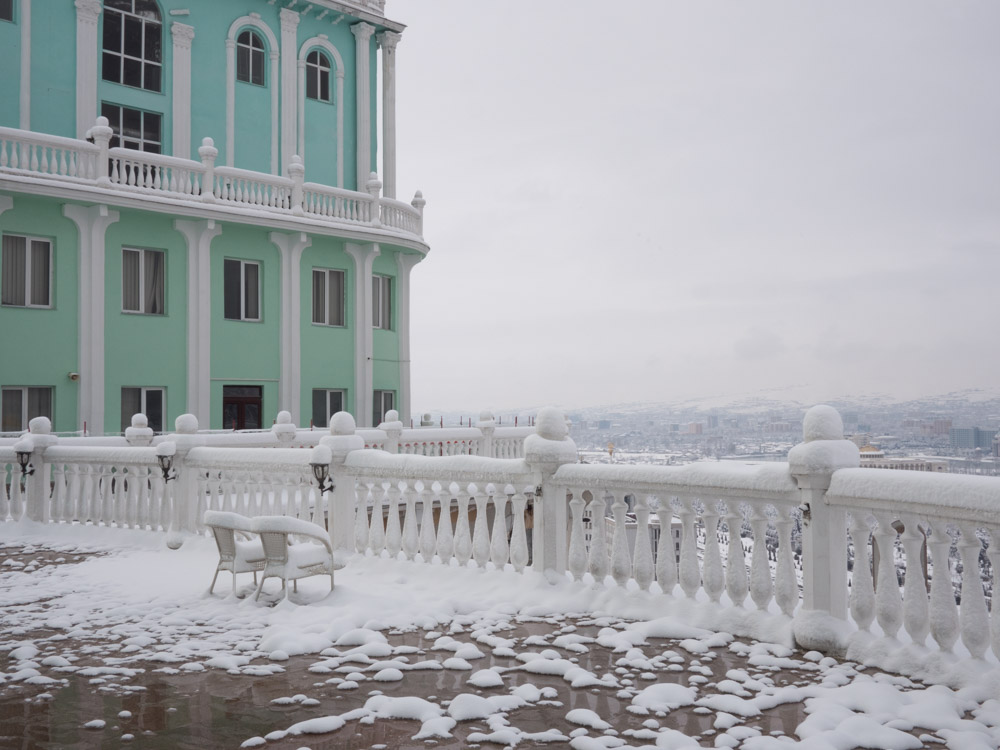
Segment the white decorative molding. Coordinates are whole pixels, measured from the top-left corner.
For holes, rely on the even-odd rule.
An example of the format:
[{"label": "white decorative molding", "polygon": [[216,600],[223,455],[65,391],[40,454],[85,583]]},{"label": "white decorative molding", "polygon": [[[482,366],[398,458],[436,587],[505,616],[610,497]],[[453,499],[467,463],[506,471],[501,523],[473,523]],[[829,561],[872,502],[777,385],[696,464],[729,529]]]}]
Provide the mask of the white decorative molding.
[{"label": "white decorative molding", "polygon": [[77,11],[76,42],[76,125],[77,137],[83,139],[97,117],[97,95],[98,21],[102,8],[100,0],[74,0]]},{"label": "white decorative molding", "polygon": [[355,333],[355,367],[354,412],[358,425],[364,427],[372,427],[373,371],[372,291],[372,271],[374,260],[380,253],[379,244],[362,245],[347,243],[344,248],[354,261],[355,267],[354,279],[355,283],[355,313],[354,317]]},{"label": "white decorative molding", "polygon": [[119,213],[108,209],[107,205],[84,206],[73,204],[64,204],[62,213],[76,224],[78,232],[79,273],[78,277],[79,313],[78,327],[80,387],[78,405],[78,419],[81,426],[86,421],[88,431],[101,436],[104,432],[105,385],[104,379],[105,291],[105,239],[107,227],[119,220]]},{"label": "white decorative molding", "polygon": [[13,197],[5,195],[0,195],[0,214],[1,216],[4,212],[13,208]]},{"label": "white decorative molding", "polygon": [[396,257],[397,267],[397,318],[399,349],[400,373],[400,401],[398,409],[401,421],[405,424],[409,423],[411,406],[410,398],[410,275],[413,267],[422,259],[421,255],[397,253]]},{"label": "white decorative molding", "polygon": [[396,48],[402,35],[388,30],[379,34],[377,38],[382,51],[383,98],[382,102],[383,136],[382,150],[383,156],[383,194],[389,198],[396,199],[396,143],[395,80]]},{"label": "white decorative molding", "polygon": [[300,47],[298,58],[298,73],[299,77],[298,96],[298,153],[305,161],[305,76],[305,64],[307,55],[311,49],[318,46],[328,52],[334,60],[335,87],[334,104],[336,115],[336,161],[337,187],[343,187],[344,170],[343,165],[344,156],[343,107],[345,66],[340,53],[324,34],[306,40]]},{"label": "white decorative molding", "polygon": [[195,415],[206,428],[211,424],[210,414],[211,314],[211,241],[223,231],[214,220],[192,221],[179,219],[174,221],[174,228],[184,236],[187,246],[188,287],[187,292],[187,398],[186,411]]},{"label": "white decorative molding", "polygon": [[272,174],[278,174],[279,154],[278,150],[279,116],[279,48],[278,41],[271,29],[262,21],[259,14],[253,13],[235,20],[229,28],[226,41],[226,75],[227,79],[226,100],[227,109],[226,118],[226,165],[235,167],[235,95],[236,73],[236,39],[238,31],[247,26],[252,26],[260,30],[267,37],[270,67],[271,109],[271,149],[270,170]]},{"label": "white decorative molding", "polygon": [[273,232],[269,234],[270,241],[279,249],[281,258],[281,291],[279,410],[287,410],[291,415],[293,424],[299,424],[301,400],[301,260],[304,250],[311,246],[312,239],[305,233],[287,234]]},{"label": "white decorative molding", "polygon": [[173,88],[172,92],[173,124],[173,140],[172,149],[173,155],[185,158],[191,158],[191,46],[195,34],[194,27],[177,22],[170,24],[173,44]]},{"label": "white decorative molding", "polygon": [[357,177],[356,190],[363,190],[369,175],[372,171],[371,160],[371,115],[370,68],[370,42],[375,26],[363,22],[350,26],[356,40],[356,99],[357,121],[356,135],[357,149]]},{"label": "white decorative molding", "polygon": [[31,100],[30,96],[31,80],[31,0],[21,0],[20,7],[20,40],[21,48],[20,67],[19,128],[26,130],[30,130],[30,116]]},{"label": "white decorative molding", "polygon": [[281,173],[287,176],[287,169],[296,150],[297,119],[298,109],[296,105],[297,95],[297,81],[298,75],[296,53],[297,29],[300,18],[297,12],[284,8],[280,10],[281,42],[281,154],[280,159]]}]

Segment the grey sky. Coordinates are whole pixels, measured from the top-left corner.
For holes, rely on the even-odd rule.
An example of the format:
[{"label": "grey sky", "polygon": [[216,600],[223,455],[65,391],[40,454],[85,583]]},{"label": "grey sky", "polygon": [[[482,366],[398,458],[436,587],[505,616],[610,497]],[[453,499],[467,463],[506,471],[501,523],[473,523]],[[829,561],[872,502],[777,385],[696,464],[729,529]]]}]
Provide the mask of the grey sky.
[{"label": "grey sky", "polygon": [[398,51],[399,178],[401,198],[423,189],[431,254],[412,274],[412,378],[415,409],[453,409],[676,399],[796,385],[815,400],[874,391],[905,397],[997,383],[1000,370],[1000,48],[1000,4],[989,2],[706,2],[559,0],[389,0],[387,13],[409,25]]}]

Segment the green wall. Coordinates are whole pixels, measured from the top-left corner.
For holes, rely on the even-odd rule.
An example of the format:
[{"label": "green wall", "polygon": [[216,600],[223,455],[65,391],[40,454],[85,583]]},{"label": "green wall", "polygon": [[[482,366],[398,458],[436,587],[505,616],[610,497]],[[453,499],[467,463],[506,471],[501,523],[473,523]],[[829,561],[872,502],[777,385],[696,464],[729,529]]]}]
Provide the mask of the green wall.
[{"label": "green wall", "polygon": [[0,102],[4,102],[0,109],[0,126],[7,127],[19,127],[20,108],[19,104],[21,43],[20,39],[19,12],[19,4],[14,2],[14,22],[0,20],[0,50],[5,50],[3,72],[0,76]]},{"label": "green wall", "polygon": [[396,252],[392,251],[386,246],[382,246],[381,253],[375,260],[373,266],[373,274],[388,276],[393,279],[391,285],[392,301],[391,305],[392,325],[391,330],[377,329],[373,330],[373,355],[374,359],[373,376],[373,388],[377,390],[396,390],[396,404],[398,408],[400,376],[398,322],[399,318]]}]

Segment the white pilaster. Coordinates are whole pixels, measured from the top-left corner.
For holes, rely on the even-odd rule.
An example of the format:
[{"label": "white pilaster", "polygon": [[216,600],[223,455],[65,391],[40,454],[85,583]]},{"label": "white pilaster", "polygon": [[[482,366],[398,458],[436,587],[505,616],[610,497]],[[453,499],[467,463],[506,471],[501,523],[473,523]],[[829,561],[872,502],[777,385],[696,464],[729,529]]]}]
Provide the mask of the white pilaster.
[{"label": "white pilaster", "polygon": [[357,181],[355,190],[363,191],[369,175],[372,171],[371,158],[371,102],[370,79],[370,41],[375,28],[369,24],[363,22],[352,25],[351,30],[356,40],[356,70],[357,150]]},{"label": "white pilaster", "polygon": [[235,77],[236,39],[231,36],[225,41],[226,47],[226,135],[225,162],[227,166],[234,167],[235,151]]},{"label": "white pilaster", "polygon": [[210,376],[211,353],[210,344],[211,322],[211,241],[223,231],[213,220],[197,221],[175,220],[173,227],[184,236],[187,246],[188,287],[187,328],[188,336],[187,359],[187,400],[186,411],[195,415],[200,423],[207,427],[210,423]]},{"label": "white pilaster", "polygon": [[19,128],[25,130],[30,130],[30,113],[31,101],[30,96],[31,78],[30,74],[31,68],[31,0],[21,0],[20,7],[20,17],[19,21],[21,29],[20,40],[21,45],[20,72],[19,119]]},{"label": "white pilaster", "polygon": [[173,77],[172,102],[173,116],[173,137],[172,152],[174,156],[188,159],[192,158],[191,147],[191,47],[195,32],[193,27],[175,21],[171,26],[173,53],[172,73]]},{"label": "white pilaster", "polygon": [[279,51],[272,47],[270,52],[271,80],[271,163],[270,170],[272,174],[279,174],[281,170],[279,158],[279,59]]},{"label": "white pilaster", "polygon": [[396,48],[402,37],[399,33],[384,31],[377,36],[382,50],[383,97],[382,101],[383,135],[382,143],[383,163],[383,194],[389,198],[396,199],[396,126],[395,103],[395,70]]},{"label": "white pilaster", "polygon": [[378,244],[362,245],[348,243],[344,246],[348,254],[353,258],[355,266],[355,313],[354,317],[355,327],[355,364],[354,415],[359,426],[371,427],[373,402],[373,342],[372,319],[372,269],[375,258],[381,253]]},{"label": "white pilaster", "polygon": [[98,19],[102,9],[101,0],[74,0],[77,13],[76,56],[76,123],[77,137],[81,139],[85,138],[86,131],[92,126],[97,117],[97,63],[99,54],[98,43]]},{"label": "white pilaster", "polygon": [[288,234],[273,232],[268,237],[279,248],[281,259],[281,298],[279,410],[289,410],[294,424],[300,424],[301,386],[301,258],[304,250],[311,245],[311,239],[306,233]]},{"label": "white pilaster", "polygon": [[397,263],[397,317],[399,348],[400,374],[399,412],[401,421],[405,424],[409,423],[411,408],[410,383],[410,274],[414,266],[422,259],[422,255],[397,253],[396,259]]},{"label": "white pilaster", "polygon": [[78,411],[80,426],[85,422],[89,433],[103,435],[104,428],[105,385],[104,381],[105,283],[105,238],[107,227],[119,220],[119,213],[108,209],[106,205],[84,206],[68,204],[63,206],[63,214],[75,223],[78,231],[79,276],[79,313],[78,328],[80,385]]},{"label": "white pilaster", "polygon": [[281,154],[280,160],[281,172],[287,176],[287,168],[292,156],[297,153],[296,144],[298,106],[297,105],[298,96],[297,29],[300,18],[297,12],[283,8],[280,12],[281,40]]}]

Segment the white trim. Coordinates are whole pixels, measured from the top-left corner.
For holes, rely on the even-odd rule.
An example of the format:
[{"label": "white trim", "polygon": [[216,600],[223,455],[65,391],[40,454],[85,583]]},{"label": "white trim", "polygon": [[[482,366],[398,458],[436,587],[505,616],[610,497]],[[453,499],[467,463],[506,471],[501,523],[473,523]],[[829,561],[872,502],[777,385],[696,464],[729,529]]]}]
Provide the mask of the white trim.
[{"label": "white trim", "polygon": [[383,84],[382,111],[383,141],[382,145],[383,163],[382,177],[383,183],[383,196],[396,199],[396,141],[395,80],[396,48],[402,35],[388,31],[379,34],[377,38],[382,50],[382,68]]},{"label": "white trim", "polygon": [[172,120],[173,136],[172,155],[192,159],[191,144],[191,47],[195,32],[192,26],[174,22],[171,27],[173,50],[172,77]]},{"label": "white trim", "polygon": [[12,209],[14,201],[12,196],[0,195],[0,216],[6,211]]},{"label": "white trim", "polygon": [[108,209],[107,205],[84,206],[67,204],[63,206],[63,214],[75,223],[78,231],[79,275],[78,281],[79,309],[79,360],[80,384],[78,415],[80,426],[86,421],[89,432],[100,435],[104,433],[104,417],[105,395],[104,389],[105,283],[105,239],[107,227],[119,221],[119,213]]},{"label": "white trim", "polygon": [[226,165],[235,166],[235,132],[236,32],[247,26],[252,26],[262,31],[267,38],[271,69],[271,174],[278,174],[278,132],[279,128],[278,115],[278,82],[278,41],[271,29],[261,20],[259,14],[253,13],[236,19],[229,28],[226,41],[226,102],[227,106],[226,121]]},{"label": "white trim", "polygon": [[102,8],[100,0],[75,0],[76,15],[76,129],[78,138],[85,139],[87,130],[95,123],[97,115],[98,21]]},{"label": "white trim", "polygon": [[[33,235],[27,235],[14,232],[1,232],[0,237],[18,237],[25,241],[24,250],[25,254],[24,263],[25,269],[24,286],[25,305],[2,304],[3,307],[40,309],[50,309],[54,308],[53,291],[53,280],[54,276],[53,259],[54,259],[52,238]],[[48,245],[48,276],[47,293],[48,303],[44,305],[32,304],[31,300],[32,294],[32,247],[31,243],[36,241],[43,242]]]},{"label": "white trim", "polygon": [[29,390],[46,390],[50,391],[50,414],[41,416],[46,416],[54,422],[55,390],[54,386],[18,386],[14,385],[8,386],[4,385],[0,390],[0,408],[2,408],[3,393],[5,393],[17,391],[21,393],[21,413],[20,426],[17,431],[23,431],[28,429],[29,421],[28,414]]},{"label": "white trim", "polygon": [[19,127],[24,130],[30,130],[30,116],[31,102],[30,98],[31,80],[31,0],[21,0],[20,7],[20,41],[21,47],[20,70],[19,119]]},{"label": "white trim", "polygon": [[[149,315],[162,316],[166,315],[166,254],[163,249],[122,246],[122,265],[124,269],[124,258],[126,252],[138,253],[139,258],[138,265],[139,270],[137,296],[138,300],[138,309],[131,310],[124,307],[125,288],[124,273],[121,282],[121,313],[135,315]],[[146,303],[145,295],[146,259],[145,253],[160,253],[163,257],[162,263],[164,276],[162,280],[163,288],[163,312],[157,313],[149,313],[145,311]]]},{"label": "white trim", "polygon": [[350,27],[356,41],[356,94],[357,128],[356,136],[357,150],[357,176],[356,191],[364,191],[369,176],[372,171],[371,158],[371,120],[370,63],[370,39],[375,29],[372,25],[362,22]]},{"label": "white trim", "polygon": [[[312,266],[310,270],[311,295],[310,302],[310,320],[312,325],[334,328],[346,328],[346,273],[344,269]],[[324,279],[324,290],[325,300],[329,300],[331,283],[331,278],[339,277],[339,295],[341,302],[340,316],[342,323],[332,323],[328,320],[318,321],[314,318],[315,308],[315,277],[317,273],[322,274]],[[324,305],[324,318],[329,318],[329,303]]]},{"label": "white trim", "polygon": [[410,277],[412,269],[422,259],[421,255],[396,253],[397,270],[397,330],[399,345],[400,378],[398,411],[400,415],[400,420],[405,424],[409,423],[411,407],[410,373],[411,369],[410,356]]},{"label": "white trim", "polygon": [[335,86],[333,104],[336,115],[336,161],[337,187],[343,188],[344,172],[344,129],[343,125],[344,105],[343,96],[345,69],[344,62],[339,52],[326,35],[319,35],[306,40],[299,49],[298,64],[299,83],[298,88],[298,110],[299,114],[298,133],[298,154],[305,160],[305,73],[305,62],[308,54],[314,47],[320,47],[331,55],[334,61]]},{"label": "white trim", "polygon": [[220,234],[223,229],[210,219],[206,221],[174,220],[174,228],[184,236],[187,246],[188,287],[187,292],[188,307],[187,314],[187,411],[194,414],[202,425],[210,425],[210,352],[211,316],[210,252],[212,239]]},{"label": "white trim", "polygon": [[368,427],[372,416],[373,380],[373,358],[372,303],[371,295],[372,283],[372,269],[375,258],[380,254],[379,244],[361,245],[346,242],[345,250],[353,258],[355,266],[355,314],[354,318],[355,338],[355,361],[354,414],[357,424],[362,427]]},{"label": "white trim", "polygon": [[281,63],[281,174],[288,176],[287,166],[291,163],[291,158],[295,153],[297,125],[297,76],[296,51],[297,29],[299,22],[299,13],[283,7],[279,12],[281,28],[281,45],[280,49]]},{"label": "white trim", "polygon": [[301,412],[301,260],[304,250],[311,246],[312,239],[305,233],[294,235],[273,232],[268,235],[271,242],[279,249],[281,261],[280,343],[279,410],[287,410],[291,414],[293,423],[298,425]]}]

